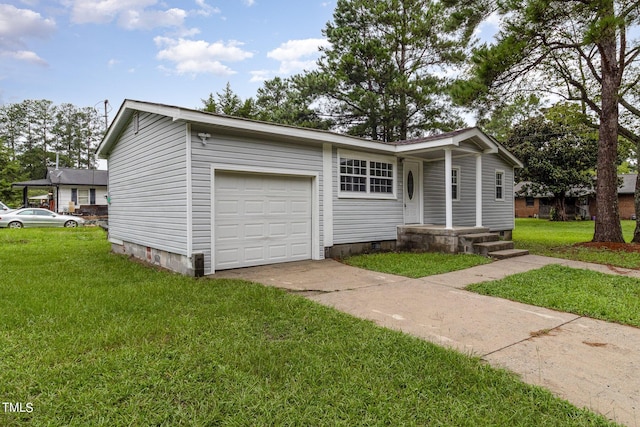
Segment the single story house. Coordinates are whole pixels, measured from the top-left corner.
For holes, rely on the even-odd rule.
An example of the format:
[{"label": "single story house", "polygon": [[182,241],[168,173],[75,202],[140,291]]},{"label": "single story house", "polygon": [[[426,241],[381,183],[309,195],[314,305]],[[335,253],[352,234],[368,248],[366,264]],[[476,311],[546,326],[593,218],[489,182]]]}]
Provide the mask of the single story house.
[{"label": "single story house", "polygon": [[[523,190],[526,186],[527,182],[519,182],[514,187],[515,209],[515,216],[518,218],[549,218],[551,209],[554,207],[555,202],[553,194],[534,194]],[[567,214],[586,219],[592,218],[596,212],[596,200],[594,190],[576,189],[567,195],[566,204]],[[621,219],[635,219],[635,207],[634,203],[635,185],[638,174],[620,174],[618,176],[620,183],[618,190],[618,199],[620,215]]]},{"label": "single story house", "polygon": [[38,188],[46,190],[48,193],[46,198],[39,199],[39,203],[44,205],[53,211],[61,213],[72,213],[76,211],[85,211],[92,214],[105,214],[107,209],[107,196],[108,170],[61,168],[49,167],[45,179],[33,180],[13,183],[11,187],[23,189],[23,206],[29,206],[28,188]]},{"label": "single story house", "polygon": [[330,132],[261,122],[149,102],[125,100],[96,152],[109,161],[109,238],[114,251],[128,254],[185,274],[194,275],[211,274],[218,270],[307,259],[315,260],[365,248],[395,248],[400,227],[405,225],[428,226],[453,235],[458,228],[499,232],[509,236],[514,224],[513,178],[515,168],[522,164],[497,142],[475,127],[435,136],[396,143],[383,143]]}]

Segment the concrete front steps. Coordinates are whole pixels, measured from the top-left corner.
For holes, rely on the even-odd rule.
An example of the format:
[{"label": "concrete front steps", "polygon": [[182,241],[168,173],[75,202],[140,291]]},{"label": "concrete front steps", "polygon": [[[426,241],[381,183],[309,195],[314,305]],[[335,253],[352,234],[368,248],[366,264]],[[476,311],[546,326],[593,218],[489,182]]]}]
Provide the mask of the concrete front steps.
[{"label": "concrete front steps", "polygon": [[460,252],[477,254],[482,256],[500,259],[505,259],[526,255],[530,252],[526,250],[515,249],[515,244],[511,241],[500,240],[499,233],[484,232],[478,233],[467,234],[459,236]]}]

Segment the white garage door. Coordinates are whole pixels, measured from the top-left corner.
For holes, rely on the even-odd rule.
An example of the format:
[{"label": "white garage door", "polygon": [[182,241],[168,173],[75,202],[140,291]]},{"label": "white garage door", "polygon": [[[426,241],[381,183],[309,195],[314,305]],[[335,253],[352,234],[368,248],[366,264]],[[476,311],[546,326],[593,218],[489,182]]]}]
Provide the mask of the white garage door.
[{"label": "white garage door", "polygon": [[311,178],[254,174],[226,173],[215,173],[214,208],[215,269],[218,270],[307,259],[311,258],[312,215]]}]

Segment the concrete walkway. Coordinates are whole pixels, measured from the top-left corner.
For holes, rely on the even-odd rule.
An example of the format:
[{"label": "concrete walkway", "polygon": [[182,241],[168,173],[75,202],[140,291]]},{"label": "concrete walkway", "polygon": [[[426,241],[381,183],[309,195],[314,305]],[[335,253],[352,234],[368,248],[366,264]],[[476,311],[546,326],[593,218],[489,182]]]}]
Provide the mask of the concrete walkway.
[{"label": "concrete walkway", "polygon": [[596,320],[469,292],[464,289],[468,284],[503,278],[508,275],[539,268],[550,263],[640,278],[640,271],[630,270],[539,256],[529,255],[495,262],[461,271],[415,279],[368,271],[344,265],[333,260],[309,261],[233,270],[216,273],[215,278],[239,278],[298,292],[308,298],[342,311],[468,354],[478,356],[492,365],[508,369],[520,375],[525,382],[542,386],[579,407],[587,407],[627,426],[640,427],[640,329]]}]

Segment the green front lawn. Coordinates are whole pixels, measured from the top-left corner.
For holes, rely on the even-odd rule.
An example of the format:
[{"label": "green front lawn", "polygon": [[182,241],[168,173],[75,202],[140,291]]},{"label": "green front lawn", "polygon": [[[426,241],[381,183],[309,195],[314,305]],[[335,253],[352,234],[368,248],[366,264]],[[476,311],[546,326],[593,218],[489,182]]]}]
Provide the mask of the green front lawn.
[{"label": "green front lawn", "polygon": [[416,278],[469,268],[475,266],[490,263],[490,259],[476,255],[464,254],[424,253],[396,253],[391,252],[387,253],[366,254],[349,257],[343,260],[346,264],[370,270],[409,277]]},{"label": "green front lawn", "polygon": [[629,277],[611,275],[587,270],[575,269],[557,265],[549,265],[540,269],[510,276],[501,280],[470,285],[467,289],[482,294],[500,297],[525,303],[603,320],[640,327],[640,280]]},{"label": "green front lawn", "polygon": [[[533,254],[604,264],[628,268],[640,268],[640,253],[616,251],[575,246],[576,243],[588,242],[592,240],[594,231],[594,221],[580,221],[556,222],[542,219],[518,218],[516,222],[516,226],[513,232],[513,239],[517,248],[529,250]],[[624,220],[622,224],[624,237],[627,242],[631,240],[635,226],[635,221]]]},{"label": "green front lawn", "polygon": [[525,385],[509,372],[495,370],[475,359],[341,313],[280,290],[240,281],[195,279],[156,270],[111,253],[102,230],[89,228],[72,230],[0,230],[0,400],[34,408],[32,413],[0,412],[0,425],[60,426],[181,425],[454,425],[591,426],[608,424],[604,418],[572,406],[540,388]]}]

